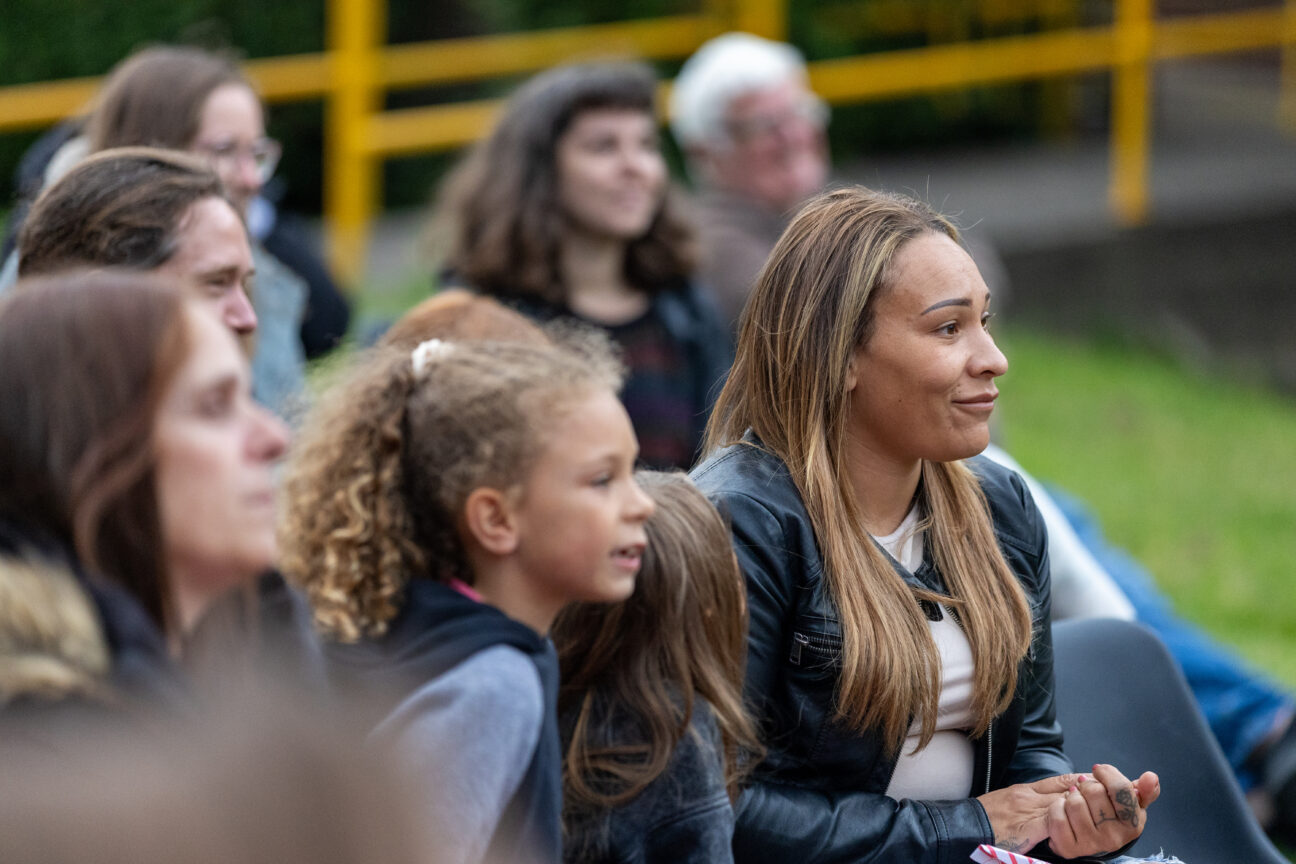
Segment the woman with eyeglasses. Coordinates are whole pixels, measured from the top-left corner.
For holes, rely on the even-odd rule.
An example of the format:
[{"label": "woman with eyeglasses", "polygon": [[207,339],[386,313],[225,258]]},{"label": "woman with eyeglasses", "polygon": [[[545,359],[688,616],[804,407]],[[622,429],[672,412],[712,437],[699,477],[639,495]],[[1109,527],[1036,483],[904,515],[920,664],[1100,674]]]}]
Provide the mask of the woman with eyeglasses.
[{"label": "woman with eyeglasses", "polygon": [[350,313],[324,265],[301,232],[277,216],[273,206],[260,195],[279,162],[280,143],[266,136],[263,107],[249,80],[229,58],[195,48],[164,46],[145,49],[123,61],[110,73],[80,134],[53,153],[44,170],[43,185],[47,186],[88,153],[121,147],[142,145],[190,151],[207,159],[220,177],[229,199],[244,219],[251,240],[256,278],[251,294],[257,317],[256,350],[252,361],[254,396],[283,416],[289,413],[302,388],[305,358],[327,352],[345,333]]}]

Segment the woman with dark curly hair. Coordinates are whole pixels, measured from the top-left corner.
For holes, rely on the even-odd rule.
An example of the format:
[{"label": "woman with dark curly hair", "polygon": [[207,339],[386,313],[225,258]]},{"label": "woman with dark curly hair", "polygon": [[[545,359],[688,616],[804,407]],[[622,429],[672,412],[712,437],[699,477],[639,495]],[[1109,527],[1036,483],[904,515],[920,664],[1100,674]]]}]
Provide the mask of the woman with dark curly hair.
[{"label": "woman with dark curly hair", "polygon": [[605,330],[620,347],[629,373],[622,398],[640,440],[642,462],[652,467],[689,467],[696,457],[710,404],[731,359],[730,338],[707,297],[692,280],[695,262],[693,233],[679,214],[660,147],[655,110],[656,81],[650,69],[638,64],[592,64],[560,67],[534,77],[513,96],[493,132],[479,144],[451,178],[442,199],[440,217],[448,231],[447,280],[498,298],[538,320],[572,317]]}]

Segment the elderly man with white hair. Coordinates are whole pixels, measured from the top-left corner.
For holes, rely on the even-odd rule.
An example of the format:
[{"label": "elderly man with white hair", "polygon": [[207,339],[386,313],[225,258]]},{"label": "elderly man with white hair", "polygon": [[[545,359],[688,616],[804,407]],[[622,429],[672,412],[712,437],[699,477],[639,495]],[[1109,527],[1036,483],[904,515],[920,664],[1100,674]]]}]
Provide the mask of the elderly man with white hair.
[{"label": "elderly man with white hair", "polygon": [[683,66],[674,83],[669,106],[671,128],[688,161],[689,171],[699,190],[700,228],[704,245],[702,276],[713,289],[723,314],[732,322],[740,313],[755,276],[788,221],[803,201],[821,190],[828,176],[829,161],[825,132],[829,109],[809,88],[804,58],[794,47],[744,33],[728,33],[706,42]]}]

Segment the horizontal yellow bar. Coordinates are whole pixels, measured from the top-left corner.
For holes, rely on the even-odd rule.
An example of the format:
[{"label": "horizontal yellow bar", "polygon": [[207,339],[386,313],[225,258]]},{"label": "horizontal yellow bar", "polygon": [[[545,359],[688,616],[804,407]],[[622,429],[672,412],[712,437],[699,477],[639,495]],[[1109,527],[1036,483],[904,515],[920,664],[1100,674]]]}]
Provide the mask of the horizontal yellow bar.
[{"label": "horizontal yellow bar", "polygon": [[863,101],[966,86],[1100,70],[1110,67],[1115,59],[1115,39],[1111,29],[1101,28],[1002,38],[875,54],[809,64],[811,81],[815,91],[831,102]]},{"label": "horizontal yellow bar", "polygon": [[255,82],[263,97],[268,101],[293,101],[324,97],[330,91],[330,56],[323,53],[314,53],[246,61],[243,67],[248,76]]},{"label": "horizontal yellow bar", "polygon": [[390,46],[382,53],[380,80],[392,87],[420,85],[478,79],[538,70],[572,58],[625,55],[653,58],[684,57],[717,32],[719,23],[707,16],[677,16],[664,18],[480,37],[474,37]]},{"label": "horizontal yellow bar", "polygon": [[1153,56],[1157,60],[1273,47],[1284,43],[1284,14],[1282,8],[1275,8],[1216,15],[1200,15],[1168,19],[1158,22],[1153,33]]},{"label": "horizontal yellow bar", "polygon": [[[1101,70],[1115,62],[1114,38],[1109,28],[1055,32],[869,55],[812,63],[811,71],[814,88],[830,101],[859,101],[971,85]],[[678,16],[670,18],[393,46],[381,52],[381,82],[392,87],[474,79],[538,69],[570,57],[589,53],[589,44],[597,44],[601,53],[632,53],[647,57],[683,56],[715,32],[716,22],[708,16]],[[1165,19],[1154,24],[1152,55],[1158,60],[1287,45],[1281,8]],[[100,79],[80,78],[0,88],[0,131],[44,126],[85,109]],[[246,68],[269,102],[320,98],[330,92],[330,55],[319,53],[248,61]],[[411,152],[417,120],[400,120],[394,127],[402,132],[383,132],[371,152]],[[443,134],[431,150],[464,144],[466,127]],[[486,116],[479,108],[449,106],[447,117],[466,118]],[[441,109],[410,109],[419,114]]]},{"label": "horizontal yellow bar", "polygon": [[395,156],[429,152],[456,148],[473,142],[489,129],[504,100],[481,100],[421,108],[405,109],[385,112],[371,117],[360,142],[362,152],[368,155]]},{"label": "horizontal yellow bar", "polygon": [[[372,115],[360,143],[362,153],[372,156],[400,156],[451,149],[473,143],[490,129],[504,104],[505,99],[490,99],[445,104],[427,107],[395,110]],[[669,94],[670,82],[660,82],[656,96],[661,120],[665,122],[665,109]]]},{"label": "horizontal yellow bar", "polygon": [[[48,125],[83,111],[89,104],[101,83],[102,78],[86,77],[0,88],[0,131]],[[320,98],[330,90],[328,56],[324,54],[311,54],[249,61],[244,68],[268,101],[276,102]]]},{"label": "horizontal yellow bar", "polygon": [[99,78],[76,78],[52,82],[18,85],[0,88],[0,131],[41,126],[57,122],[68,116],[83,112],[98,89]]}]

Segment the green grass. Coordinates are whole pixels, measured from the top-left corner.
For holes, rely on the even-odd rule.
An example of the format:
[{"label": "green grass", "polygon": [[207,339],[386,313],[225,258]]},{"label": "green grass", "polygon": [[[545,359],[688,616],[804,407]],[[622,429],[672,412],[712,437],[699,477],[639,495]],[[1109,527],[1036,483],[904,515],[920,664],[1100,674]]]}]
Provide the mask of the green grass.
[{"label": "green grass", "polygon": [[1296,399],[1238,381],[1187,370],[1158,355],[1124,346],[1064,340],[1013,330],[1000,339],[1012,366],[1001,382],[1001,440],[1030,472],[1079,496],[1096,511],[1110,540],[1145,564],[1180,612],[1286,684],[1296,688],[1296,476]]}]

